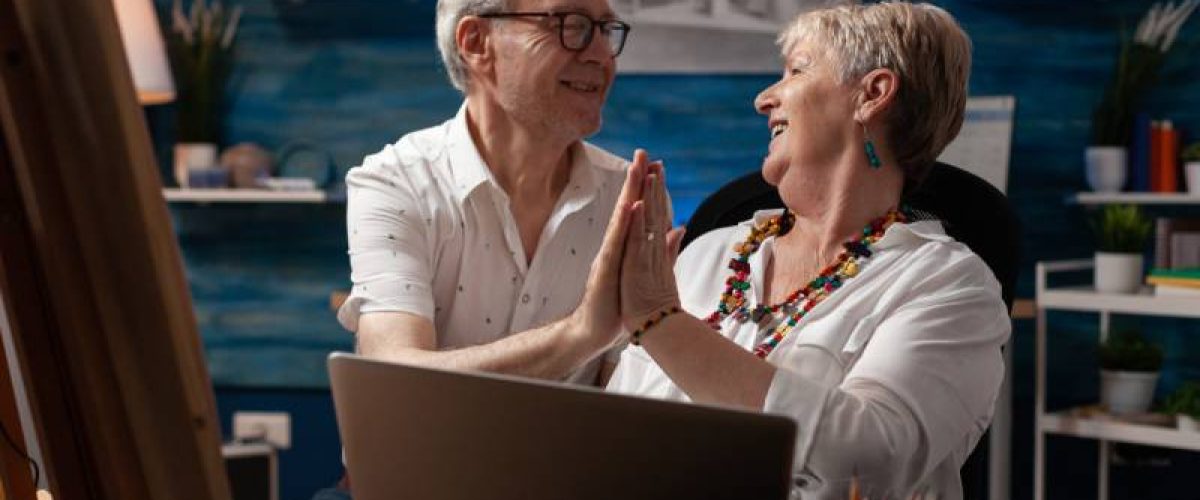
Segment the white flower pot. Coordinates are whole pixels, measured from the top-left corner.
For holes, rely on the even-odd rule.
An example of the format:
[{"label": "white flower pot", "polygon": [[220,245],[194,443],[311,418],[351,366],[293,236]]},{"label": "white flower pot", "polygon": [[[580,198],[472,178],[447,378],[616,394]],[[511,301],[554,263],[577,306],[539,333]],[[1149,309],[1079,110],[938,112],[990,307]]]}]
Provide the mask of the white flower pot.
[{"label": "white flower pot", "polygon": [[1200,433],[1200,421],[1188,415],[1178,414],[1177,417],[1177,426],[1179,430],[1183,431]]},{"label": "white flower pot", "polygon": [[1154,390],[1159,376],[1159,372],[1141,372],[1113,371],[1101,370],[1101,404],[1113,415],[1126,415],[1146,412],[1149,408],[1154,394]]},{"label": "white flower pot", "polygon": [[1086,178],[1089,185],[1094,192],[1120,192],[1125,183],[1127,174],[1127,151],[1125,147],[1115,146],[1088,146],[1085,151]]},{"label": "white flower pot", "polygon": [[1112,253],[1107,252],[1096,252],[1094,273],[1095,287],[1098,292],[1105,293],[1136,293],[1141,289],[1143,277],[1142,272],[1143,258],[1141,254]]},{"label": "white flower pot", "polygon": [[1184,167],[1186,180],[1187,192],[1193,196],[1200,196],[1200,161],[1191,161],[1186,163]]},{"label": "white flower pot", "polygon": [[174,173],[176,181],[181,188],[189,188],[189,176],[191,170],[209,169],[217,166],[217,145],[212,143],[177,143],[174,148]]}]

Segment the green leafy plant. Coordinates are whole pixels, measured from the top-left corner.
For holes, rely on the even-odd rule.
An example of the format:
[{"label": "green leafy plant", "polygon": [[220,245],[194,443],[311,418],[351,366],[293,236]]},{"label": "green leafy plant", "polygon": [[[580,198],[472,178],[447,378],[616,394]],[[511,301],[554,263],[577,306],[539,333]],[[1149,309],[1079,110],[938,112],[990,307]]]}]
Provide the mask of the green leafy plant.
[{"label": "green leafy plant", "polygon": [[1192,143],[1185,148],[1181,154],[1183,161],[1190,162],[1200,161],[1200,141]]},{"label": "green leafy plant", "polygon": [[165,30],[170,61],[177,89],[177,118],[179,142],[220,142],[221,118],[224,112],[226,85],[231,73],[234,56],[234,42],[242,10],[240,6],[226,10],[219,0],[209,5],[208,0],[193,0],[185,16],[181,0],[175,0],[170,13],[171,26]]},{"label": "green leafy plant", "polygon": [[1101,369],[1109,371],[1154,372],[1161,370],[1163,359],[1163,353],[1161,347],[1148,341],[1136,330],[1113,331],[1099,349],[1099,360]]},{"label": "green leafy plant", "polygon": [[1123,253],[1140,253],[1144,248],[1152,230],[1152,223],[1140,210],[1136,205],[1108,205],[1102,209],[1098,218],[1094,220],[1093,224],[1097,237],[1097,249],[1102,252]]},{"label": "green leafy plant", "polygon": [[1163,409],[1166,413],[1186,415],[1193,418],[1200,419],[1200,381],[1190,381],[1185,383],[1167,397],[1164,403]]},{"label": "green leafy plant", "polygon": [[1112,78],[1106,86],[1101,100],[1093,110],[1091,140],[1093,145],[1123,146],[1128,143],[1131,133],[1134,114],[1142,98],[1157,81],[1159,71],[1171,50],[1179,30],[1199,4],[1200,0],[1185,0],[1177,5],[1172,2],[1155,3],[1139,23],[1134,34],[1130,36],[1122,30],[1120,37],[1120,47]]}]

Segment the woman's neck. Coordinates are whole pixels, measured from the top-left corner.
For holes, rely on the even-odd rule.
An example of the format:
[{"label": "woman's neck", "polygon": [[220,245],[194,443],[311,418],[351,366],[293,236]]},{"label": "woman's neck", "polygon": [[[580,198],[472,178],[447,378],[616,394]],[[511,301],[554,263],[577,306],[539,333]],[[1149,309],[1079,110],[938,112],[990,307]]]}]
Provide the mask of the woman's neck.
[{"label": "woman's neck", "polygon": [[[899,206],[903,181],[902,174],[893,176],[883,172],[868,172],[867,174],[882,174],[879,178],[865,179],[873,189],[833,189],[833,194],[817,207],[789,207],[795,219],[790,230],[776,238],[765,281],[767,296],[772,303],[776,303],[817,276],[825,267],[833,263],[843,248],[843,243],[859,239],[865,226]],[[856,185],[863,185],[864,179],[859,179]]]}]

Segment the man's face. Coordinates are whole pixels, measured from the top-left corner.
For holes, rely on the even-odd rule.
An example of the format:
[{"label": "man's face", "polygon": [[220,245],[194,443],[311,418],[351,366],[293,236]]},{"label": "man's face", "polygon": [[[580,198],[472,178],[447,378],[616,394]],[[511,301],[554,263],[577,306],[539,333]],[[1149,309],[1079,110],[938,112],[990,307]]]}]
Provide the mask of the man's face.
[{"label": "man's face", "polygon": [[[523,17],[493,20],[493,40],[495,51],[496,100],[513,120],[537,133],[554,135],[572,141],[581,139],[598,131],[601,125],[601,110],[615,76],[615,58],[603,33],[597,29],[590,44],[581,51],[567,50],[560,41],[559,30],[560,19],[555,17]],[[516,0],[510,3],[510,11],[563,13],[568,12],[582,13],[598,21],[614,19],[615,15],[605,0]]]}]

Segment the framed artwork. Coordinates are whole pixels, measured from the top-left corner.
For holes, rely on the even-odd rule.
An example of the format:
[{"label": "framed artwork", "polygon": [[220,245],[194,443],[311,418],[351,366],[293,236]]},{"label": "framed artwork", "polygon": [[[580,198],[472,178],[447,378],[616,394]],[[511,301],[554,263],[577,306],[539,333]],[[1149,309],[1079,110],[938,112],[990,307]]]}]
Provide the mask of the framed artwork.
[{"label": "framed artwork", "polygon": [[776,73],[780,71],[779,49],[775,43],[778,34],[797,14],[832,3],[827,0],[613,0],[613,7],[621,17],[632,25],[633,29],[618,66],[622,73],[654,73],[685,74],[692,73],[747,74]]}]

